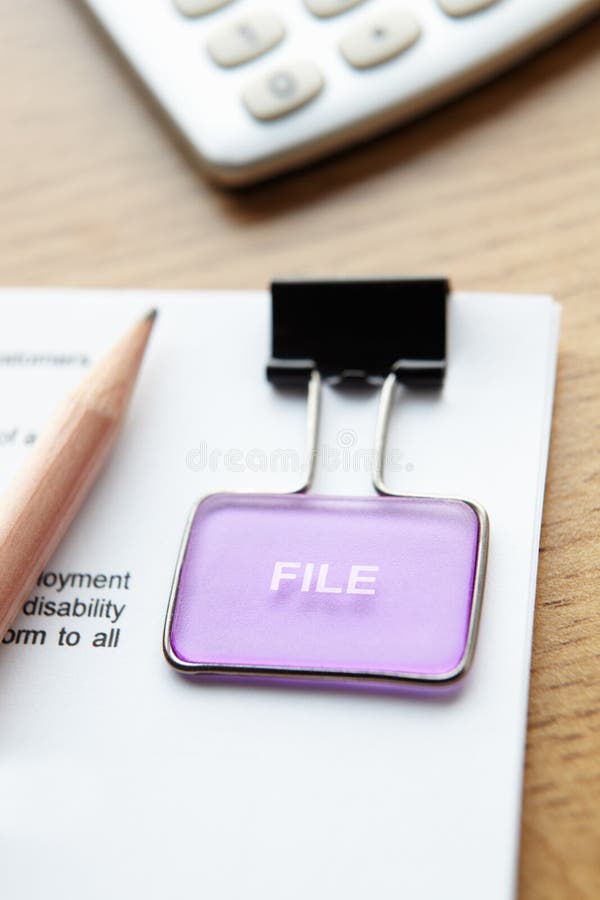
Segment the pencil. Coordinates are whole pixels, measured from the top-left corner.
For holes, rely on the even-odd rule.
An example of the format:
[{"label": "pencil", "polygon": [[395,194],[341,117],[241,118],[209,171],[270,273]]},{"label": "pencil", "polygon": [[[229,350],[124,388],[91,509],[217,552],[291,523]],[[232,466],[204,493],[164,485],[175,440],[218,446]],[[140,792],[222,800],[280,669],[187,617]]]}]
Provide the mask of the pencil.
[{"label": "pencil", "polygon": [[108,457],[121,426],[157,312],[152,311],[133,326],[91,370],[78,386],[60,405],[39,436],[22,467],[0,501],[0,641],[32,590],[39,575],[61,541]]}]

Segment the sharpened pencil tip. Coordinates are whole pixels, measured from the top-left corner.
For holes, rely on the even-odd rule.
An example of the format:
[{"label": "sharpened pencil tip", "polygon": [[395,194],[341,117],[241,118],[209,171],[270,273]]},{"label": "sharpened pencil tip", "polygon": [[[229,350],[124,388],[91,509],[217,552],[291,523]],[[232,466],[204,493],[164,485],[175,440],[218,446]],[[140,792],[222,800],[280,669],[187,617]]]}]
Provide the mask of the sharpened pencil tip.
[{"label": "sharpened pencil tip", "polygon": [[153,308],[148,312],[144,318],[148,321],[154,321],[158,315],[158,310],[157,308]]}]

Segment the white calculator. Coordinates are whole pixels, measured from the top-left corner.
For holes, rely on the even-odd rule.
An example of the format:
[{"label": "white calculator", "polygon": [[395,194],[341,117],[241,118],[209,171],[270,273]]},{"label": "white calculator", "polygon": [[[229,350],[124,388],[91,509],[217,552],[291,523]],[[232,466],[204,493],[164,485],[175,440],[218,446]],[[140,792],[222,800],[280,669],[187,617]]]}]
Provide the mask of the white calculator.
[{"label": "white calculator", "polygon": [[490,77],[600,9],[600,0],[85,0],[168,114],[211,176],[224,184],[235,186],[255,182],[381,132],[418,114]]}]

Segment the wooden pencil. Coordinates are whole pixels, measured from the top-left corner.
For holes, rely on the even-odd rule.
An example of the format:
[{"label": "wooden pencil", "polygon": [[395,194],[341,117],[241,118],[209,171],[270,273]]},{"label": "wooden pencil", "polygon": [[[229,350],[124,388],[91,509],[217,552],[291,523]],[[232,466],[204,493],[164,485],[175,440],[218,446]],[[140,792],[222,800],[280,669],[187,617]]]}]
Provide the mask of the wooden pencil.
[{"label": "wooden pencil", "polygon": [[45,427],[0,503],[0,641],[32,589],[40,573],[58,546],[104,464],[121,426],[157,312],[152,311],[133,326],[91,370],[78,386],[60,405]]}]

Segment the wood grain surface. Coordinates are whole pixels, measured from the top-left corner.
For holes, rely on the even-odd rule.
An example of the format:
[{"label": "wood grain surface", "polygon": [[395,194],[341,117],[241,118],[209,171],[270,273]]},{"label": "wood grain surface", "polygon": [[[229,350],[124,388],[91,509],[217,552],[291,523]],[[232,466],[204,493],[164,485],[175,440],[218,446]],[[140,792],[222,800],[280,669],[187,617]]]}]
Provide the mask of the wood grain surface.
[{"label": "wood grain surface", "polygon": [[205,288],[264,287],[273,274],[448,273],[457,288],[553,293],[564,305],[559,373],[541,551],[526,764],[520,879],[520,900],[596,900],[600,895],[600,429],[600,25],[598,21],[489,86],[423,120],[374,143],[261,188],[232,196],[209,186],[190,163],[123,64],[75,0],[0,0],[0,280],[1,284]]}]

